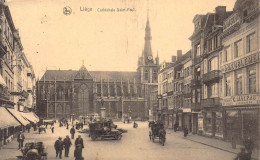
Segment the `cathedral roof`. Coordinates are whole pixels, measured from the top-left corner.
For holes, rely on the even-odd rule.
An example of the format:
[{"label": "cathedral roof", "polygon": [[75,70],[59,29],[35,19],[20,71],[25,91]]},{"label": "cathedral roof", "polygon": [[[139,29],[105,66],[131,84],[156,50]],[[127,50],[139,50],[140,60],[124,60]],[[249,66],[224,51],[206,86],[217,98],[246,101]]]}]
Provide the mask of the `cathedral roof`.
[{"label": "cathedral roof", "polygon": [[[129,81],[134,81],[134,79],[135,79],[137,83],[137,72],[123,71],[88,71],[89,75],[87,74],[85,78],[83,79],[94,79],[96,82],[101,81],[101,77],[103,79],[103,83],[105,80],[105,82],[109,80],[110,82],[117,81],[126,81],[131,80]],[[80,70],[47,70],[40,80],[41,81],[55,81],[56,78],[56,81],[70,81],[76,79],[78,79],[78,77],[77,77],[80,72],[81,68]]]}]

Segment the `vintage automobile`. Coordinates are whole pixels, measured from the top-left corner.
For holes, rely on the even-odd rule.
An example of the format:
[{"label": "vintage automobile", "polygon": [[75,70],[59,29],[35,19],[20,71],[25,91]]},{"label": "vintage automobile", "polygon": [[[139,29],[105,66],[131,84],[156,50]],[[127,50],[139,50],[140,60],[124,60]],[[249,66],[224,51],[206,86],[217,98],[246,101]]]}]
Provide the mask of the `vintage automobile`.
[{"label": "vintage automobile", "polygon": [[117,128],[116,124],[115,126],[112,121],[101,121],[97,122],[94,122],[89,124],[89,136],[93,141],[99,139],[97,138],[101,138],[101,140],[106,139],[113,139],[120,140],[122,137],[122,132],[121,132],[115,128]]},{"label": "vintage automobile", "polygon": [[159,139],[159,142],[164,146],[166,139],[166,132],[162,123],[158,122],[154,122],[156,123],[151,123],[151,130],[149,131],[149,135],[150,141],[151,139],[154,143],[155,139]]},{"label": "vintage automobile", "polygon": [[47,160],[47,149],[45,145],[44,146],[43,142],[29,142],[31,143],[26,143],[24,147],[21,149],[22,155],[23,156],[17,156],[18,159],[23,160]]}]

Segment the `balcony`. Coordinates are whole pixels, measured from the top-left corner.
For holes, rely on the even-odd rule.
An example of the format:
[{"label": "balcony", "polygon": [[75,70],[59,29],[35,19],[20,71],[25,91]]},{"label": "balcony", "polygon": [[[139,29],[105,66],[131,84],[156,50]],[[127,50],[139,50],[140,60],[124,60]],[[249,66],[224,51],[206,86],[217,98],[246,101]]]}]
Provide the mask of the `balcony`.
[{"label": "balcony", "polygon": [[194,60],[194,65],[195,65],[202,62],[202,58],[204,57],[200,56],[199,57],[195,57]]},{"label": "balcony", "polygon": [[191,103],[191,109],[195,111],[199,111],[203,109],[203,108],[200,103]]},{"label": "balcony", "polygon": [[220,78],[221,80],[222,76],[222,75],[220,70],[214,70],[212,71],[211,71],[203,75],[202,79],[203,83],[207,84],[211,83],[218,82]]},{"label": "balcony", "polygon": [[209,98],[207,99],[202,99],[201,102],[201,106],[204,107],[217,107],[221,105],[220,100],[220,98]]},{"label": "balcony", "polygon": [[243,18],[243,22],[249,23],[250,22],[259,16],[260,12],[259,11],[259,7],[256,7],[250,10],[248,10],[248,15],[244,17]]}]

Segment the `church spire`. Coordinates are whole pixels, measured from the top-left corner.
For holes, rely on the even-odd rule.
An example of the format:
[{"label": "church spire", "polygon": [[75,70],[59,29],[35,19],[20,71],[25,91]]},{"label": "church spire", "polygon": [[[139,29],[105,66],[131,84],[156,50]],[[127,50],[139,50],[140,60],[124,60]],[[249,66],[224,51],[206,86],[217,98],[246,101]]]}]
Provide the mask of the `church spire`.
[{"label": "church spire", "polygon": [[153,59],[151,45],[151,39],[152,39],[151,35],[151,31],[150,27],[149,18],[147,14],[147,20],[145,30],[145,41],[143,53],[143,59],[146,63],[144,64],[149,64],[147,63],[152,62]]}]

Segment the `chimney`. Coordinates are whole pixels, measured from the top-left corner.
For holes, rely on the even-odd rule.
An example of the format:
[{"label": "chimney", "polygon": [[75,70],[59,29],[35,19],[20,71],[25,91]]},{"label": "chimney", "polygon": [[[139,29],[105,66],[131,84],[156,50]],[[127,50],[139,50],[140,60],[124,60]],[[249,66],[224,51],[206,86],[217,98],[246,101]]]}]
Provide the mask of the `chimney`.
[{"label": "chimney", "polygon": [[216,23],[217,22],[220,21],[218,22],[223,22],[223,21],[226,17],[226,6],[218,6],[215,8],[215,12],[218,17],[218,19],[216,19]]},{"label": "chimney", "polygon": [[172,56],[172,61],[173,63],[176,62],[176,56]]},{"label": "chimney", "polygon": [[182,56],[182,50],[177,50],[177,60],[179,60]]}]

